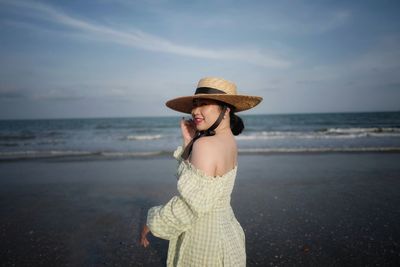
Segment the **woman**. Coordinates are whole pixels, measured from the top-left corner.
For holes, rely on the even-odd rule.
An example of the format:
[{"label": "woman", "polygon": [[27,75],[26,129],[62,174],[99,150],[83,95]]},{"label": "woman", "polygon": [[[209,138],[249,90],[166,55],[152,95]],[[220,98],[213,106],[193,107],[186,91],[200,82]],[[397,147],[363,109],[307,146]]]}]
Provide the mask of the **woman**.
[{"label": "woman", "polygon": [[230,204],[230,196],[233,188],[237,170],[237,148],[234,136],[240,134],[244,127],[242,120],[233,113],[249,109],[261,102],[262,97],[238,95],[236,91],[236,85],[231,82],[218,78],[204,78],[199,81],[195,95],[172,99],[165,104],[170,108],[177,111],[192,114],[192,120],[182,120],[180,124],[183,138],[183,148],[179,147],[173,154],[179,163],[177,173],[179,194],[171,199],[167,204],[151,208],[148,212],[147,223],[143,228],[140,243],[146,248],[149,244],[147,234],[151,231],[153,235],[170,241],[168,253],[167,266],[246,266],[245,240],[244,233],[234,214]]}]

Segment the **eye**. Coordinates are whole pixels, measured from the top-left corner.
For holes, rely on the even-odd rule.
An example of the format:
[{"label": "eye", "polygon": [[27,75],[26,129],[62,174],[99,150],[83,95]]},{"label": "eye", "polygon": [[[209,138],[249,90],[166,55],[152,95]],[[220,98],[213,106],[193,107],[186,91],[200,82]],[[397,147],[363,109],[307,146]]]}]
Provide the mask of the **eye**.
[{"label": "eye", "polygon": [[193,107],[197,107],[204,106],[208,105],[208,102],[199,100],[195,100],[197,101],[193,101]]}]

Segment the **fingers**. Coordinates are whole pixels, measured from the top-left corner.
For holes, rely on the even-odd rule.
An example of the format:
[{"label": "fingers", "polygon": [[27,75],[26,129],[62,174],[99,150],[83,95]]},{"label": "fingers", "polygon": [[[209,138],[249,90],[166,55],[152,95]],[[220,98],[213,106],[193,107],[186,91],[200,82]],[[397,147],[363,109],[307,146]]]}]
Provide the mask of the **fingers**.
[{"label": "fingers", "polygon": [[140,245],[144,247],[145,248],[147,248],[148,247],[150,243],[146,237],[142,237],[140,241]]},{"label": "fingers", "polygon": [[186,119],[183,117],[182,116],[181,122],[181,126],[185,126],[190,128],[194,128],[195,126],[194,121],[191,119]]},{"label": "fingers", "polygon": [[187,118],[183,117],[181,118],[181,122],[189,123],[193,123],[193,119],[190,117]]},{"label": "fingers", "polygon": [[181,127],[184,127],[186,125],[186,121],[184,117],[183,116],[180,122]]},{"label": "fingers", "polygon": [[146,249],[149,244],[149,240],[148,242],[147,238],[145,238],[143,244],[143,245]]},{"label": "fingers", "polygon": [[187,130],[191,131],[195,130],[195,125],[192,119],[188,119],[182,118],[181,122],[180,123],[182,130]]},{"label": "fingers", "polygon": [[139,244],[145,248],[150,244],[150,243],[147,238],[147,234],[144,234],[142,233],[139,243]]},{"label": "fingers", "polygon": [[183,117],[180,122],[181,129],[184,145],[185,146],[190,142],[195,135],[196,131],[196,127],[194,122],[190,119],[186,119]]},{"label": "fingers", "polygon": [[145,224],[142,229],[141,236],[139,243],[139,244],[145,248],[150,244],[147,238],[147,234],[151,231],[150,230]]}]

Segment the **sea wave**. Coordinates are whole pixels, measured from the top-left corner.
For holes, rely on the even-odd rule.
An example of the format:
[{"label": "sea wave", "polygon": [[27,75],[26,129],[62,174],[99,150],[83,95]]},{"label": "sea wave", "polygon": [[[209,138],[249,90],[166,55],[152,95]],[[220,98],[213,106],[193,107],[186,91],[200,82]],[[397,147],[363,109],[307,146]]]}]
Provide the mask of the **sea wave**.
[{"label": "sea wave", "polygon": [[8,142],[4,143],[0,143],[0,147],[16,147],[20,145],[17,143],[13,143]]},{"label": "sea wave", "polygon": [[370,128],[332,128],[324,129],[313,131],[267,131],[255,132],[247,134],[243,134],[237,137],[238,140],[257,140],[280,139],[286,139],[290,138],[301,139],[350,139],[354,138],[381,137],[400,137],[400,128],[382,128],[372,127]]},{"label": "sea wave", "polygon": [[31,150],[27,151],[20,151],[4,152],[0,152],[0,161],[14,161],[23,160],[46,159],[55,159],[60,158],[81,160],[90,159],[101,159],[134,158],[153,157],[172,153],[172,151],[155,151],[133,152],[129,152],[92,151],[78,151],[58,150],[40,151]]},{"label": "sea wave", "polygon": [[349,152],[355,152],[353,153],[360,152],[358,153],[367,152],[400,152],[400,147],[310,147],[308,148],[257,148],[243,149],[239,149],[239,153],[244,154],[264,154],[287,153],[321,153],[340,152],[344,153]]},{"label": "sea wave", "polygon": [[43,135],[43,137],[50,137],[48,138],[55,137],[61,137],[65,135],[65,133],[61,131],[47,131],[49,132],[45,132]]},{"label": "sea wave", "polygon": [[34,159],[47,158],[68,157],[66,156],[80,157],[92,155],[94,155],[94,152],[84,151],[62,151],[64,150],[56,151],[58,150],[42,151],[28,150],[26,151],[20,151],[0,152],[0,160],[13,160]]},{"label": "sea wave", "polygon": [[0,141],[18,141],[31,140],[36,138],[36,136],[34,133],[27,131],[22,131],[24,132],[14,133],[0,133]]},{"label": "sea wave", "polygon": [[13,132],[9,131],[11,132],[6,132],[0,133],[0,142],[22,142],[36,140],[52,139],[57,138],[63,138],[64,134],[63,132],[57,131],[19,131]]},{"label": "sea wave", "polygon": [[130,135],[123,138],[124,140],[135,141],[143,141],[154,140],[161,139],[163,136],[161,134],[158,134],[154,135]]},{"label": "sea wave", "polygon": [[0,147],[18,147],[37,146],[50,146],[61,145],[66,143],[65,140],[61,139],[22,139],[20,140],[11,140],[3,141],[5,140],[0,140]]},{"label": "sea wave", "polygon": [[332,134],[357,134],[361,133],[372,134],[396,134],[400,135],[400,128],[384,127],[372,127],[368,128],[330,128],[321,131],[326,132]]},{"label": "sea wave", "polygon": [[[171,156],[174,151],[159,150],[161,151],[79,151],[57,150],[41,151],[29,150],[26,151],[0,152],[0,162],[14,161],[47,159],[80,160],[98,160],[121,159],[152,158],[162,156]],[[239,154],[261,155],[266,154],[282,154],[319,153],[363,153],[367,152],[376,153],[386,153],[384,152],[400,153],[400,147],[319,147],[310,147],[306,148],[251,148],[239,149]]]}]

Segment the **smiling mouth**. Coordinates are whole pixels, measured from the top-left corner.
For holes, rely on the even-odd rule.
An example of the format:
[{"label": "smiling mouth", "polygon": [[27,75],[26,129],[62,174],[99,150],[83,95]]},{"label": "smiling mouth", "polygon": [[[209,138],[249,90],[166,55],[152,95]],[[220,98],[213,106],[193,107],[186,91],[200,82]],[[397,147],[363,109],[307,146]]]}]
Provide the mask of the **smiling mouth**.
[{"label": "smiling mouth", "polygon": [[194,118],[193,121],[194,121],[196,125],[201,123],[202,121],[203,123],[203,119],[199,118]]}]

